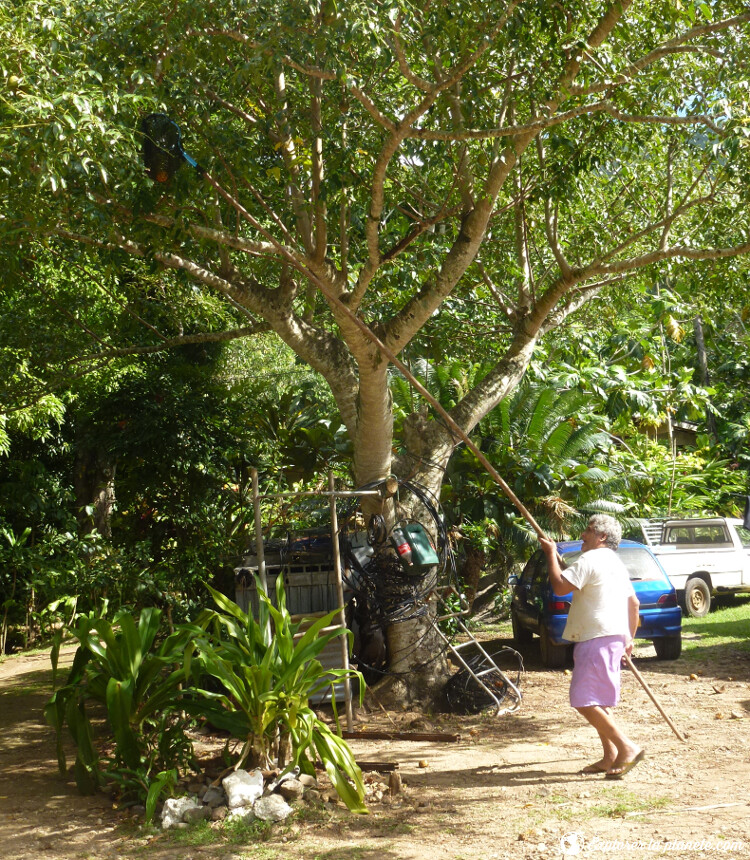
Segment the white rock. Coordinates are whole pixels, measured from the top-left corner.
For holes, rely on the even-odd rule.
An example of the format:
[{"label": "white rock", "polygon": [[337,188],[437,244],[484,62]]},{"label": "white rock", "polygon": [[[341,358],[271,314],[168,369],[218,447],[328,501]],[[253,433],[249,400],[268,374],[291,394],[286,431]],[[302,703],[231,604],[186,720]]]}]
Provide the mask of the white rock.
[{"label": "white rock", "polygon": [[240,820],[249,824],[256,820],[256,816],[252,807],[248,806],[241,806],[229,810],[225,817],[228,820]]},{"label": "white rock", "polygon": [[292,807],[287,804],[279,794],[274,794],[260,799],[254,804],[253,811],[257,817],[263,820],[274,821],[281,821],[291,815],[293,811]]},{"label": "white rock", "polygon": [[264,784],[262,772],[258,769],[250,773],[240,769],[226,777],[221,781],[227,797],[227,804],[230,809],[241,807],[251,806],[263,793]]},{"label": "white rock", "polygon": [[178,798],[168,798],[164,804],[161,816],[161,823],[162,829],[170,829],[182,823],[184,813],[189,809],[199,807],[198,801],[192,797],[180,797]]}]

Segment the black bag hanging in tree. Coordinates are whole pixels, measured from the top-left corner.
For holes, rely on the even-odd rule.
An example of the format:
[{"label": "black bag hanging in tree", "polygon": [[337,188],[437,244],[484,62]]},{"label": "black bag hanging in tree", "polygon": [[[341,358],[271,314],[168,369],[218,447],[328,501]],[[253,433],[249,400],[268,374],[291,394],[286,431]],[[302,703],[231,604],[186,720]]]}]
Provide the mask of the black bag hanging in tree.
[{"label": "black bag hanging in tree", "polygon": [[184,161],[193,167],[198,167],[197,162],[183,150],[181,142],[181,133],[179,127],[165,113],[151,113],[142,120],[141,129],[143,136],[142,155],[144,164],[150,177],[154,182],[163,183],[169,182]]}]

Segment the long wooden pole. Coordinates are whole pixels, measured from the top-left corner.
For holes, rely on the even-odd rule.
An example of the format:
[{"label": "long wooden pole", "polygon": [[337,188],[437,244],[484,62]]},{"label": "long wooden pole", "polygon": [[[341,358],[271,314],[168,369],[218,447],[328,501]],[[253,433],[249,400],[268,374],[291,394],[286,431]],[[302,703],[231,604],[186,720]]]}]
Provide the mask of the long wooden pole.
[{"label": "long wooden pole", "polygon": [[[458,425],[441,405],[397,357],[374,333],[371,329],[350,310],[334,293],[327,284],[312,271],[308,269],[307,273],[311,280],[317,284],[329,303],[345,315],[380,351],[404,376],[409,382],[433,407],[454,434],[466,444],[507,497],[533,529],[539,538],[547,537],[532,515],[464,430]],[[651,692],[645,681],[627,658],[628,664],[654,703],[681,740],[686,740],[673,725]],[[207,173],[206,177],[233,205],[237,205],[233,198]],[[243,212],[252,221],[248,213]]]},{"label": "long wooden pole", "polygon": [[258,569],[258,574],[261,586],[265,594],[268,595],[262,526],[260,503],[259,484],[257,469],[253,468],[251,471],[252,485],[252,494],[254,513],[255,534],[256,542],[256,554]]},{"label": "long wooden pole", "polygon": [[342,666],[346,672],[344,683],[345,704],[347,729],[350,733],[353,729],[352,688],[349,673],[349,640],[346,628],[345,608],[340,550],[334,474],[331,470],[328,476],[329,482],[331,529],[332,550],[339,612],[339,620],[343,631],[340,637],[341,655]]},{"label": "long wooden pole", "polygon": [[[547,537],[532,515],[480,450],[472,441],[463,429],[458,425],[441,405],[396,356],[371,330],[365,323],[361,320],[318,279],[316,279],[327,300],[345,314],[350,321],[354,323],[361,332],[373,342],[387,359],[397,367],[414,388],[429,402],[455,435],[465,443],[511,502],[534,530],[539,538]],[[686,738],[678,730],[661,706],[643,678],[628,657],[627,662],[629,667],[670,727],[681,741],[686,742]]]},{"label": "long wooden pole", "polygon": [[673,722],[664,710],[642,675],[636,668],[629,655],[625,655],[625,659],[628,666],[631,671],[643,688],[656,707],[659,712],[677,737],[683,742],[687,742],[687,738],[679,731]]}]

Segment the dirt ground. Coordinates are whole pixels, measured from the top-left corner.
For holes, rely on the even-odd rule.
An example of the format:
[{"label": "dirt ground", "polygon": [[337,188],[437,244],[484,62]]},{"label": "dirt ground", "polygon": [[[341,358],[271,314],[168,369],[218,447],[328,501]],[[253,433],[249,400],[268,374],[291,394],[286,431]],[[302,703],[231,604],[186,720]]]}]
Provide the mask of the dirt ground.
[{"label": "dirt ground", "polygon": [[620,782],[579,774],[580,768],[600,755],[591,730],[567,705],[568,676],[562,671],[543,671],[534,645],[526,656],[522,709],[517,715],[427,716],[411,712],[386,714],[377,706],[358,715],[356,728],[460,733],[460,742],[351,741],[358,760],[397,762],[404,785],[403,794],[372,804],[370,816],[351,816],[340,806],[325,806],[277,826],[261,841],[234,844],[219,832],[204,831],[200,841],[142,828],[103,795],[85,798],[57,773],[53,733],[45,724],[40,711],[49,694],[49,662],[47,654],[15,656],[0,663],[0,857],[15,860],[82,860],[147,857],[151,860],[298,860],[417,860],[488,860],[492,858],[623,857],[740,858],[750,857],[750,820],[747,787],[750,780],[750,753],[747,742],[750,713],[750,655],[725,649],[668,663],[656,661],[652,647],[644,644],[636,650],[636,665],[674,722],[689,738],[679,742],[630,672],[623,673],[623,700],[616,713],[624,728],[646,748],[646,759]]}]

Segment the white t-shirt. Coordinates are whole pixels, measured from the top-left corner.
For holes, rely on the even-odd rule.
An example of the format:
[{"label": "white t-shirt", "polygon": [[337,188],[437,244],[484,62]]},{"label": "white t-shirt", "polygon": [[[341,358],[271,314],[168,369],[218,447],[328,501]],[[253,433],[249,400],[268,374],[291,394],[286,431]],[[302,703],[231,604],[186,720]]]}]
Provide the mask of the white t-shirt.
[{"label": "white t-shirt", "polygon": [[628,598],[635,594],[627,569],[615,552],[608,548],[602,547],[584,552],[576,562],[563,572],[565,579],[580,590],[574,592],[563,636],[566,640],[573,642],[585,641],[602,636],[621,635],[630,636]]}]

